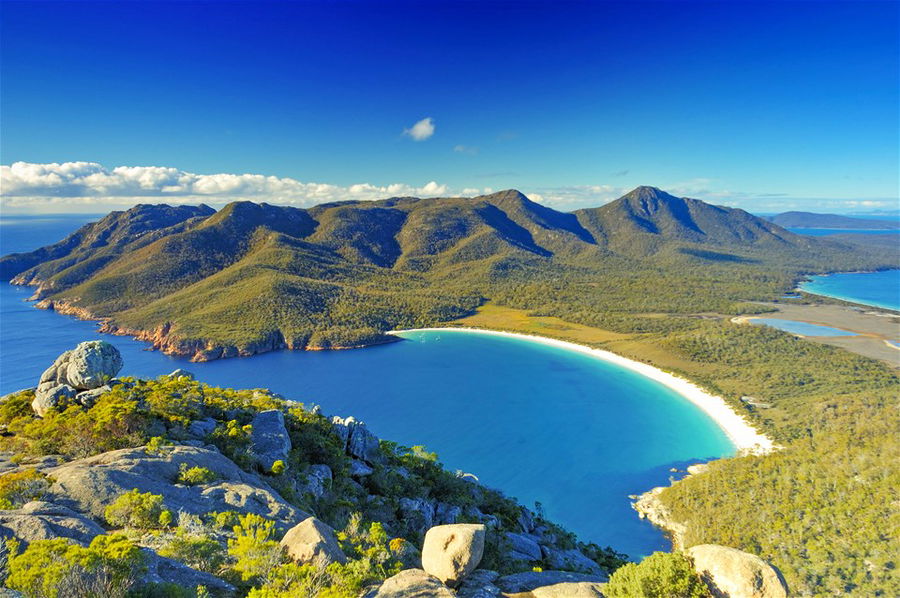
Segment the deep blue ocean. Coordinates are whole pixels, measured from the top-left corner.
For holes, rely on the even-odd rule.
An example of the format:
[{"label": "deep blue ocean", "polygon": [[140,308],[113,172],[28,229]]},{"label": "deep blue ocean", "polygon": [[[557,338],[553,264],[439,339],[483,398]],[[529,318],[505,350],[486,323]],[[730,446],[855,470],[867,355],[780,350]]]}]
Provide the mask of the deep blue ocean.
[{"label": "deep blue ocean", "polygon": [[[119,347],[126,363],[122,374],[153,377],[184,366],[207,383],[236,387],[265,387],[296,400],[320,405],[326,414],[358,417],[378,435],[407,445],[422,444],[436,453],[447,467],[474,473],[486,484],[500,489],[530,506],[539,501],[549,517],[577,533],[581,539],[609,545],[636,558],[669,545],[660,532],[634,514],[628,496],[669,482],[672,467],[680,469],[693,462],[732,454],[733,448],[722,431],[703,413],[679,395],[642,376],[582,354],[529,341],[453,331],[408,333],[402,342],[357,350],[328,352],[277,352],[246,358],[195,364],[147,350],[147,345],[128,338],[98,334],[95,324],[36,309],[25,301],[32,291],[0,282],[0,394],[35,385],[41,372],[63,351],[84,340],[103,338]],[[0,254],[29,250],[59,240],[94,216],[28,218],[0,217]]]}]

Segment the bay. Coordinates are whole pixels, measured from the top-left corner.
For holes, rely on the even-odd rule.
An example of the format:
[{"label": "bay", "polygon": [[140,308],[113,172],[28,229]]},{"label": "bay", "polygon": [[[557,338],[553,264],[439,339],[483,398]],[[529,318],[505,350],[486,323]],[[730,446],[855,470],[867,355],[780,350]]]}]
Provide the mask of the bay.
[{"label": "bay", "polygon": [[[661,532],[636,516],[628,496],[669,483],[673,468],[681,470],[690,463],[732,454],[733,446],[718,426],[690,402],[660,383],[591,356],[525,339],[490,336],[453,330],[407,332],[401,342],[352,351],[318,352],[276,352],[252,357],[196,364],[148,350],[146,343],[97,333],[96,324],[33,308],[26,300],[32,290],[1,283],[0,288],[0,393],[35,385],[41,373],[57,355],[84,340],[103,338],[119,348],[125,361],[124,375],[154,377],[184,366],[209,384],[245,388],[263,387],[308,404],[319,404],[327,414],[355,417],[366,422],[378,436],[409,446],[420,444],[437,453],[447,468],[473,473],[486,485],[498,488],[529,506],[539,502],[548,517],[577,533],[582,540],[609,545],[636,558],[669,547]],[[29,235],[6,235],[8,218],[0,222],[4,251],[24,251],[61,238],[84,221],[71,218],[27,223]]]},{"label": "bay", "polygon": [[811,276],[809,280],[803,282],[798,286],[803,291],[870,306],[900,311],[900,268],[875,272],[840,273]]}]

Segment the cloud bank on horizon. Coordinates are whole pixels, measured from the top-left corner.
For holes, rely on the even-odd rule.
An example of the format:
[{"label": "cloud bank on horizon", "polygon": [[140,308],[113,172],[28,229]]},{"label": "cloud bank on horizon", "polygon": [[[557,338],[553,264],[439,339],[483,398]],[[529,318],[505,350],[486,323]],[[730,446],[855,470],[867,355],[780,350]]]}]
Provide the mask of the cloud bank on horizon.
[{"label": "cloud bank on horizon", "polygon": [[[401,196],[432,197],[460,196],[469,197],[492,193],[495,189],[488,187],[455,188],[432,180],[420,185],[401,183],[378,185],[365,182],[345,186],[326,183],[304,182],[292,178],[257,174],[197,174],[170,167],[148,166],[122,166],[108,168],[98,163],[85,161],[41,164],[20,161],[9,165],[0,165],[0,209],[24,213],[95,212],[126,207],[139,203],[208,204],[222,205],[232,201],[243,200],[307,207],[328,202],[350,200],[375,200]],[[807,208],[862,211],[883,209],[897,210],[897,200],[806,200],[784,197],[780,194],[757,195],[713,189],[713,180],[698,178],[660,187],[672,194],[697,198],[759,212]],[[631,187],[605,184],[521,189],[532,200],[562,210],[570,210],[601,205],[626,194]]]}]

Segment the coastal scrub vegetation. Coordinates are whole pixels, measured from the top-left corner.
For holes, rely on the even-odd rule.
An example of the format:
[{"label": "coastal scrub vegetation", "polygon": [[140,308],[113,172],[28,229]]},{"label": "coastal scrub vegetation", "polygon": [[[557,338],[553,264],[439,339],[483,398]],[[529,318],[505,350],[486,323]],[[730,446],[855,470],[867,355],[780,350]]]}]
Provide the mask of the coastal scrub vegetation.
[{"label": "coastal scrub vegetation", "polygon": [[[804,595],[899,595],[896,554],[900,554],[900,524],[896,517],[896,489],[900,483],[900,447],[896,441],[900,420],[896,407],[900,389],[900,378],[887,364],[826,345],[816,344],[772,328],[739,325],[718,319],[694,319],[681,328],[624,336],[584,326],[593,320],[564,320],[552,309],[541,310],[538,314],[489,305],[484,314],[465,319],[466,324],[556,337],[614,351],[686,377],[726,399],[736,409],[784,448],[766,456],[742,456],[710,462],[707,472],[687,477],[661,493],[659,499],[670,512],[672,521],[686,526],[686,533],[674,539],[684,548],[699,544],[721,544],[756,554],[781,568],[790,589]],[[752,396],[769,407],[754,407],[740,398]]]},{"label": "coastal scrub vegetation", "polygon": [[60,598],[98,596],[113,598],[124,598],[135,583],[144,561],[144,556],[137,545],[121,534],[98,535],[86,548],[67,538],[57,538],[34,541],[20,553],[18,543],[13,540],[7,540],[10,550],[6,583],[9,588],[20,591],[30,598]]},{"label": "coastal scrub vegetation", "polygon": [[[287,557],[279,543],[286,530],[271,518],[250,512],[223,511],[192,514],[172,508],[165,496],[136,489],[125,490],[102,510],[109,530],[86,548],[66,539],[31,543],[24,552],[13,546],[8,584],[35,598],[90,595],[73,593],[70,583],[104,583],[114,597],[127,590],[134,596],[204,595],[192,589],[171,593],[167,587],[133,586],[142,566],[129,547],[146,548],[232,583],[241,597],[274,598],[303,595],[333,598],[356,598],[361,590],[413,565],[423,534],[417,513],[399,514],[404,503],[430,501],[457,510],[457,522],[490,522],[483,566],[510,574],[545,564],[508,562],[500,548],[504,532],[517,530],[524,508],[498,491],[469,482],[444,469],[435,454],[420,446],[406,447],[385,440],[375,449],[378,456],[369,476],[351,478],[351,459],[331,420],[314,410],[261,389],[238,390],[208,386],[187,376],[162,376],[154,380],[120,378],[88,408],[77,404],[38,419],[29,406],[35,395],[30,389],[7,395],[0,404],[0,451],[16,454],[17,469],[0,477],[0,497],[13,509],[50,491],[53,480],[30,465],[51,454],[66,462],[115,450],[136,448],[149,459],[164,460],[190,437],[192,423],[203,422],[213,430],[205,438],[246,472],[259,476],[293,506],[314,515],[334,529],[347,563],[296,563]],[[261,470],[251,455],[252,421],[259,412],[273,409],[281,410],[293,446],[277,472]],[[608,572],[623,564],[623,556],[608,548],[578,543],[574,535],[538,516],[560,549],[578,548]],[[170,483],[184,485],[180,491],[217,482],[219,475],[210,467],[193,465],[174,468]],[[326,492],[312,492],[308,473],[313,466],[327,466],[333,475]],[[52,560],[55,569],[42,566]]]},{"label": "coastal scrub vegetation", "polygon": [[609,598],[710,598],[711,596],[707,587],[693,567],[689,557],[679,552],[668,553],[656,552],[641,561],[639,564],[629,563],[616,570],[604,588],[604,597]]}]

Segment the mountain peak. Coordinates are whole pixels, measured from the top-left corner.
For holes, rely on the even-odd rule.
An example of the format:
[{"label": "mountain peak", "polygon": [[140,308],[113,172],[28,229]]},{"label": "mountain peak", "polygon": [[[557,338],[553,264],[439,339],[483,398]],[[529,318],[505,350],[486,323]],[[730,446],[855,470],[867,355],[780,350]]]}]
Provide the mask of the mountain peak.
[{"label": "mountain peak", "polygon": [[628,199],[632,200],[645,201],[649,200],[654,201],[666,201],[677,200],[680,199],[658,188],[650,186],[639,186],[623,196],[623,199]]}]

